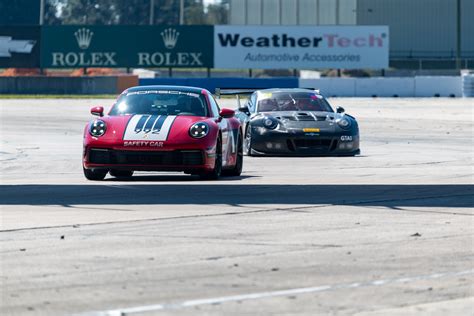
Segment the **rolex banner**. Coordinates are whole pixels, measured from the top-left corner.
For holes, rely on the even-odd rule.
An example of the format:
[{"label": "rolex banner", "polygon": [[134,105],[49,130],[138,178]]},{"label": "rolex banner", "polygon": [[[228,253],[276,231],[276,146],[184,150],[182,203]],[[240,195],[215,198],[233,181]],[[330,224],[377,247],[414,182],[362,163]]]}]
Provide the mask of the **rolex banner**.
[{"label": "rolex banner", "polygon": [[40,28],[33,26],[2,26],[0,29],[0,68],[18,67],[19,68],[38,68],[40,65]]},{"label": "rolex banner", "polygon": [[144,68],[167,67],[184,67],[188,68],[213,67],[213,26],[44,26],[42,30],[41,57],[41,67],[46,68],[108,67],[133,67]]}]

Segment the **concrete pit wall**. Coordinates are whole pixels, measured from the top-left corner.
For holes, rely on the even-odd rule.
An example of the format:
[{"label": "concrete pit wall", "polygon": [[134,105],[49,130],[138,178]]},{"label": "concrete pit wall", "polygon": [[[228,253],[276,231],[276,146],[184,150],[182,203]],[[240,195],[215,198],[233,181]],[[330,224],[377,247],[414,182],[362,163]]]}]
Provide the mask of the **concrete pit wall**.
[{"label": "concrete pit wall", "polygon": [[287,78],[162,78],[142,79],[138,80],[138,76],[108,76],[86,77],[0,77],[0,93],[5,94],[117,94],[129,87],[139,85],[176,85],[202,87],[214,93],[216,88],[245,88],[254,89],[277,88],[294,88],[298,87],[319,89],[325,96],[351,97],[461,97],[463,93],[463,81],[461,77],[435,76],[401,77],[349,78],[329,78],[309,79]]},{"label": "concrete pit wall", "polygon": [[97,76],[91,77],[64,77],[26,76],[24,77],[0,77],[0,93],[5,94],[117,94],[129,87],[138,85],[138,76]]},{"label": "concrete pit wall", "polygon": [[348,97],[446,97],[462,97],[462,81],[461,77],[436,76],[419,76],[417,77],[406,77],[386,78],[382,77],[370,78],[331,78],[309,79],[299,79],[299,87],[314,88],[320,89],[321,93],[327,96]]}]

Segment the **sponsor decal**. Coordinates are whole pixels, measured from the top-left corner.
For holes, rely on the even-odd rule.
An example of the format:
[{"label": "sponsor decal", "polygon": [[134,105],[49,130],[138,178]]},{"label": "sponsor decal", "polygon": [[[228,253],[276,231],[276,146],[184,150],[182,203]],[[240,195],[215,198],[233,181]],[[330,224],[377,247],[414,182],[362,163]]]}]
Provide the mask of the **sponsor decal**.
[{"label": "sponsor decal", "polygon": [[105,26],[66,25],[64,26],[45,26],[41,27],[42,39],[42,48],[41,65],[46,68],[115,67],[213,67],[213,26],[127,26],[123,25]]},{"label": "sponsor decal", "polygon": [[157,147],[161,148],[164,147],[164,142],[160,141],[124,141],[124,147]]},{"label": "sponsor decal", "polygon": [[185,95],[198,98],[200,97],[200,95],[196,93],[179,91],[165,90],[143,90],[141,91],[137,91],[129,92],[125,95],[128,96],[132,95],[151,94],[168,94]]},{"label": "sponsor decal", "polygon": [[306,133],[319,133],[320,131],[320,129],[318,128],[305,128],[302,130]]},{"label": "sponsor decal", "polygon": [[169,28],[167,29],[165,29],[161,34],[163,41],[164,44],[167,49],[173,49],[176,45],[179,35],[179,31],[178,33],[175,29]]},{"label": "sponsor decal", "polygon": [[138,52],[138,65],[141,66],[203,66],[202,57],[202,53],[196,53],[180,52],[173,54],[168,52],[164,53],[160,52],[151,53],[147,52]]},{"label": "sponsor decal", "polygon": [[[203,66],[202,53],[190,52],[179,52],[175,53],[167,52],[156,52],[152,53],[146,52],[138,52],[138,65],[143,66]],[[175,29],[169,28],[160,33],[165,47],[170,50],[174,49],[177,44],[180,33]]]},{"label": "sponsor decal", "polygon": [[31,53],[36,42],[35,40],[15,40],[11,38],[13,37],[7,36],[0,36],[0,57],[11,57],[13,53],[20,53],[27,54]]},{"label": "sponsor decal", "polygon": [[[116,52],[70,52],[66,53],[62,52],[52,52],[52,67],[86,67],[109,66],[117,66],[117,62],[115,60]],[[89,50],[94,33],[90,29],[84,28],[78,28],[73,34],[76,40],[78,47],[82,50]]]},{"label": "sponsor decal", "polygon": [[[126,141],[142,141],[146,139],[148,141],[166,141],[170,130],[174,121],[177,116],[153,115],[133,115],[130,119],[125,130],[123,138],[125,146]],[[138,145],[129,145],[132,146],[140,146]],[[143,145],[146,146],[152,146],[150,145]]]},{"label": "sponsor decal", "polygon": [[82,29],[77,30],[74,34],[76,38],[79,48],[84,50],[85,49],[89,48],[92,37],[94,34],[93,32],[88,29],[84,28],[80,28]]},{"label": "sponsor decal", "polygon": [[389,39],[387,26],[257,26],[245,26],[221,25],[214,28],[214,67],[219,68],[258,68],[267,69],[300,68],[388,68],[388,51]]},{"label": "sponsor decal", "polygon": [[249,36],[241,37],[239,33],[229,34],[218,33],[219,44],[223,47],[235,47],[239,45],[245,47],[273,47],[277,48],[284,47],[310,47],[317,48],[320,46],[320,42],[325,41],[330,48],[335,47],[383,47],[383,39],[387,36],[383,32],[381,35],[371,34],[361,37],[352,38],[341,36],[338,34],[325,34],[321,37],[293,37],[285,33],[281,34],[274,34],[270,37],[257,37]]}]

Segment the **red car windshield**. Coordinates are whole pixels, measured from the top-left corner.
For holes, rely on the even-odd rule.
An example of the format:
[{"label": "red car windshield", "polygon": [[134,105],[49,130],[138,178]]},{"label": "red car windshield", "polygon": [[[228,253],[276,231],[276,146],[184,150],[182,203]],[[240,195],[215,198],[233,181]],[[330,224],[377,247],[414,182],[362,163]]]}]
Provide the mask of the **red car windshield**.
[{"label": "red car windshield", "polygon": [[259,99],[257,107],[258,112],[285,111],[313,111],[334,112],[328,102],[319,94],[308,92],[275,92],[271,93],[263,93],[261,98]]},{"label": "red car windshield", "polygon": [[119,98],[113,107],[109,115],[123,115],[138,114],[161,115],[178,115],[201,116],[205,117],[208,116],[208,107],[204,95],[196,93],[182,91],[160,90],[147,90],[143,91],[135,91],[124,94]]}]

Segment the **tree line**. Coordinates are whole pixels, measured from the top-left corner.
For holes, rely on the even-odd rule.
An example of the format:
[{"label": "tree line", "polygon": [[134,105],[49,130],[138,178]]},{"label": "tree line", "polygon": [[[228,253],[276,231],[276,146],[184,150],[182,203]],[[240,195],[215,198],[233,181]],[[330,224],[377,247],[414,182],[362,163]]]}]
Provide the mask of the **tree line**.
[{"label": "tree line", "polygon": [[[45,0],[44,15],[44,25],[71,25],[76,24],[99,25],[150,25],[150,10],[152,1],[154,3],[152,24],[173,25],[179,24],[180,6],[180,0],[53,0]],[[202,0],[184,0],[184,24],[192,25],[201,24],[228,24],[229,0],[220,0],[205,6]],[[39,24],[39,6],[40,0],[0,0],[0,25]]]}]

